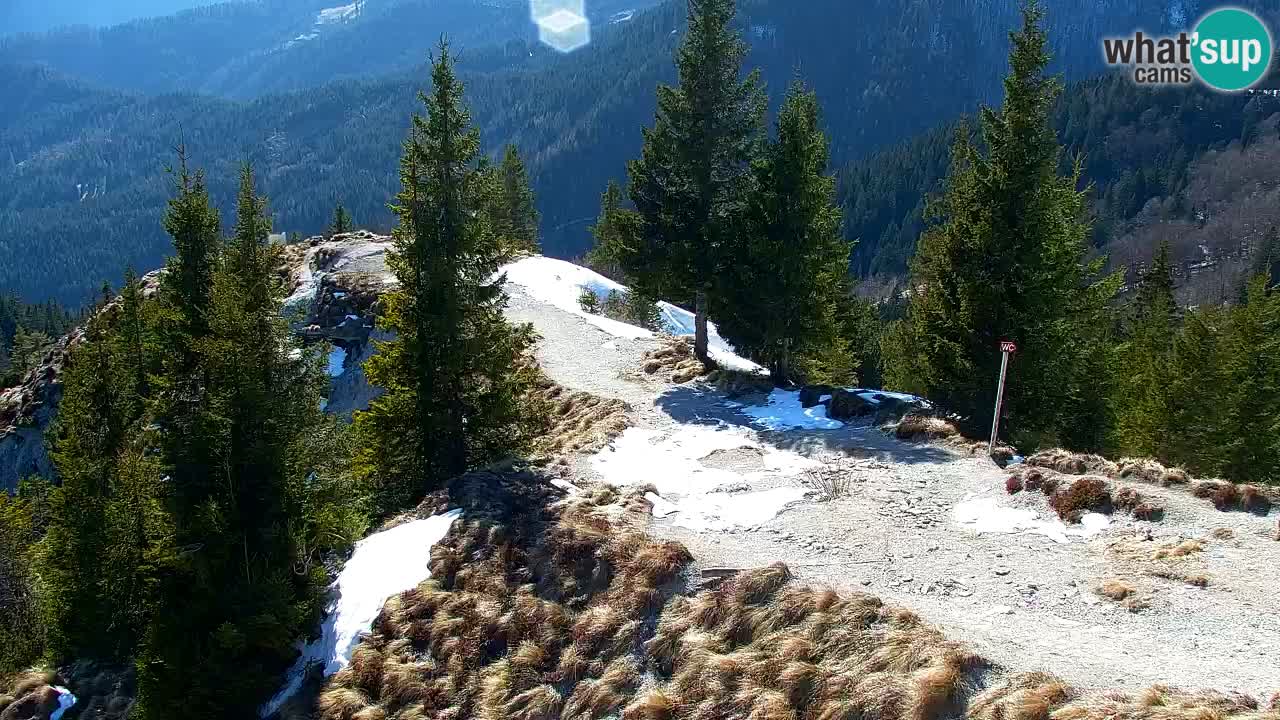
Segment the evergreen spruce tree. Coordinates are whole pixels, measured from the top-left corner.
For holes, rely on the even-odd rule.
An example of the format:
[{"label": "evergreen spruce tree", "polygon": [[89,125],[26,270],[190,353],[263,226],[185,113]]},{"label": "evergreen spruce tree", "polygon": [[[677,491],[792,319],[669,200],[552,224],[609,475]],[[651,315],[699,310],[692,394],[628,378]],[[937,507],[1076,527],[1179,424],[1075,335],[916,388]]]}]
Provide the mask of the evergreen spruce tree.
[{"label": "evergreen spruce tree", "polygon": [[827,139],[821,128],[817,97],[797,80],[791,87],[779,115],[776,134],[756,164],[756,189],[748,210],[749,230],[727,245],[735,260],[720,277],[725,281],[717,294],[721,331],[738,349],[769,368],[776,382],[854,383],[859,360],[842,323],[842,307],[852,302],[848,274],[851,245],[841,235],[841,213],[835,205],[835,179],[826,174],[829,156]]},{"label": "evergreen spruce tree", "polygon": [[1171,393],[1175,368],[1174,347],[1179,325],[1179,311],[1174,295],[1174,286],[1168,243],[1163,242],[1150,267],[1143,273],[1123,341],[1115,349],[1112,391],[1113,438],[1111,444],[1119,454],[1142,457],[1154,457],[1164,462],[1172,462],[1174,427],[1173,408],[1176,400]]},{"label": "evergreen spruce tree", "polygon": [[389,512],[409,506],[428,490],[473,466],[522,449],[532,437],[535,419],[527,414],[523,399],[532,386],[534,370],[523,361],[534,339],[530,326],[511,327],[502,316],[506,298],[496,273],[506,254],[485,213],[487,179],[478,167],[479,132],[472,126],[448,46],[443,43],[433,64],[431,94],[421,94],[427,116],[415,115],[401,162],[401,189],[394,208],[399,218],[389,265],[400,283],[397,290],[385,296],[380,327],[397,335],[365,364],[370,382],[387,390],[355,419],[362,446],[358,460],[361,471],[377,487],[381,509]]},{"label": "evergreen spruce tree", "polygon": [[353,228],[352,218],[341,202],[339,201],[335,207],[332,222],[328,230],[329,237],[350,232]]},{"label": "evergreen spruce tree", "polygon": [[1198,476],[1220,475],[1225,462],[1223,429],[1226,407],[1221,395],[1227,381],[1222,364],[1222,335],[1231,311],[1218,308],[1200,308],[1187,314],[1175,339],[1173,369],[1168,395],[1172,400],[1170,411],[1170,425],[1173,429],[1169,452],[1170,459]]},{"label": "evergreen spruce tree", "polygon": [[1226,382],[1221,387],[1225,390],[1223,424],[1221,434],[1222,470],[1226,477],[1237,482],[1275,482],[1280,475],[1280,293],[1267,291],[1267,276],[1259,275],[1250,280],[1245,303],[1233,309],[1224,336],[1219,360]]},{"label": "evergreen spruce tree", "polygon": [[38,660],[44,650],[44,625],[40,617],[36,589],[36,562],[34,545],[38,534],[35,515],[37,511],[32,500],[22,491],[12,498],[7,492],[0,492],[0,608],[5,609],[0,614],[0,678],[12,676],[29,668]]},{"label": "evergreen spruce tree", "polygon": [[1058,174],[1060,151],[1048,115],[1060,91],[1057,79],[1044,76],[1049,59],[1040,5],[1034,2],[1023,8],[1023,27],[1011,35],[1011,72],[1005,82],[1005,102],[1001,110],[983,109],[981,121],[985,151],[974,147],[963,130],[957,134],[953,164],[943,197],[933,209],[942,222],[924,233],[912,269],[912,297],[902,326],[890,332],[885,343],[887,382],[897,388],[922,393],[961,416],[965,430],[978,436],[989,430],[1000,365],[999,341],[1014,340],[1020,348],[1011,365],[1006,397],[1007,421],[1002,426],[1026,444],[1063,443],[1078,447],[1097,446],[1104,398],[1092,373],[1101,366],[1099,329],[1106,327],[1107,302],[1117,291],[1122,278],[1097,279],[1103,260],[1087,260],[1089,230],[1084,192],[1080,190],[1081,163],[1065,176]]},{"label": "evergreen spruce tree", "polygon": [[507,145],[501,165],[497,169],[500,187],[496,211],[493,220],[495,226],[493,230],[502,240],[512,254],[537,254],[540,249],[539,233],[540,215],[535,205],[535,198],[525,164],[515,145]]},{"label": "evergreen spruce tree", "polygon": [[[139,659],[139,715],[145,719],[184,715],[214,718],[247,718],[276,690],[280,674],[294,656],[293,645],[320,611],[326,579],[322,567],[300,574],[299,528],[310,490],[308,480],[326,449],[313,445],[323,420],[318,406],[324,381],[317,359],[299,352],[279,314],[282,290],[274,274],[278,249],[269,242],[270,224],[250,168],[243,170],[235,232],[216,265],[208,313],[208,334],[197,343],[197,362],[192,374],[201,379],[204,416],[198,433],[181,438],[167,437],[166,448],[180,458],[207,457],[207,466],[199,476],[187,476],[188,468],[171,463],[168,500],[174,546],[179,548],[160,584],[144,651]],[[131,503],[132,521],[124,527],[136,537],[148,532],[164,538],[168,527],[124,491],[119,501]],[[150,473],[132,457],[130,472],[144,488]],[[162,551],[167,542],[149,545]]]},{"label": "evergreen spruce tree", "polygon": [[641,220],[638,213],[624,207],[624,190],[617,181],[611,179],[601,198],[601,209],[596,223],[589,229],[593,237],[593,246],[584,259],[586,264],[594,270],[615,280],[629,284],[635,282],[627,276],[624,265],[631,253],[639,234]]},{"label": "evergreen spruce tree", "polygon": [[53,457],[61,484],[52,498],[53,520],[41,545],[40,592],[51,657],[58,662],[74,657],[119,658],[118,650],[131,644],[103,596],[108,583],[99,566],[106,549],[107,504],[114,479],[115,459],[128,438],[119,388],[115,381],[115,367],[105,314],[98,314],[87,326],[84,341],[72,352],[63,374],[63,393],[53,438]]},{"label": "evergreen spruce tree", "polygon": [[739,79],[748,47],[729,26],[734,16],[734,0],[689,0],[689,28],[676,58],[679,86],[659,86],[654,127],[645,130],[642,156],[630,164],[630,196],[642,221],[636,241],[624,264],[643,294],[692,302],[695,315],[695,351],[698,358],[709,366],[707,319],[717,277],[733,262],[727,248],[740,227],[752,189],[751,161],[758,152],[766,100],[757,73]]}]

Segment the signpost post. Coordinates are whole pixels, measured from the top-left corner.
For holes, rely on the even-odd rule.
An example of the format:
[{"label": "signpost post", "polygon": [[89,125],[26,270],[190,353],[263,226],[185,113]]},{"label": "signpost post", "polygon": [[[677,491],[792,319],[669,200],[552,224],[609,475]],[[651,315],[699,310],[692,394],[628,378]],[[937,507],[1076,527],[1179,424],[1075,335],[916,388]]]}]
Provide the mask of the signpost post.
[{"label": "signpost post", "polygon": [[1015,343],[1010,341],[1001,341],[1000,348],[1002,355],[1002,360],[991,435],[988,451],[989,456],[994,455],[994,447],[998,439],[998,434],[1008,367],[1010,355],[1018,350]]}]

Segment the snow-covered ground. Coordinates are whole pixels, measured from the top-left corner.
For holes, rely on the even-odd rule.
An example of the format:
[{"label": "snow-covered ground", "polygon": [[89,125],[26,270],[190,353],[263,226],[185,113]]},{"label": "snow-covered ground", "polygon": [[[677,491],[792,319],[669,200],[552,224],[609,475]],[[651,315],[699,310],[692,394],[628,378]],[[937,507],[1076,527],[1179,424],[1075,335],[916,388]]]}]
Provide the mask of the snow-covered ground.
[{"label": "snow-covered ground", "polygon": [[358,17],[359,13],[359,2],[354,2],[350,4],[331,8],[323,9],[317,14],[316,25],[324,25],[347,21]]},{"label": "snow-covered ground", "polygon": [[[530,297],[580,317],[604,331],[617,337],[629,339],[641,339],[654,337],[654,333],[646,329],[617,321],[587,312],[580,307],[579,299],[585,291],[591,291],[602,303],[613,291],[623,295],[629,292],[628,288],[586,268],[564,261],[535,255],[505,266],[500,272],[506,275],[507,282],[522,287]],[[736,354],[734,348],[720,336],[713,322],[708,324],[709,350],[713,359],[723,367],[748,372],[766,373],[760,366]],[[657,302],[665,332],[678,337],[692,337],[695,332],[695,321],[693,313],[665,301]]]},{"label": "snow-covered ground", "polygon": [[[620,486],[652,484],[658,493],[649,498],[655,505],[655,515],[670,518],[673,524],[695,530],[755,526],[772,519],[789,504],[804,498],[805,490],[797,481],[798,475],[821,464],[793,452],[762,444],[749,429],[723,424],[717,426],[703,425],[681,425],[674,433],[632,427],[591,460],[603,481]],[[775,486],[744,494],[724,492],[725,488],[761,483]],[[717,463],[714,459],[719,456],[729,460]],[[741,456],[743,461],[735,462],[733,456]]]},{"label": "snow-covered ground", "polygon": [[1015,534],[1026,533],[1042,535],[1062,544],[1070,542],[1071,538],[1084,539],[1091,538],[1110,527],[1110,519],[1101,513],[1088,513],[1083,516],[1079,525],[1067,526],[1058,518],[1042,519],[1039,513],[1033,509],[1009,507],[999,499],[990,497],[974,497],[961,502],[953,508],[954,521],[960,526],[980,534]]},{"label": "snow-covered ground", "polygon": [[66,712],[76,704],[77,698],[71,691],[64,687],[55,685],[54,689],[58,694],[58,706],[50,715],[50,720],[60,720]]},{"label": "snow-covered ground", "polygon": [[754,423],[765,429],[776,430],[805,429],[810,430],[832,430],[844,427],[844,423],[827,417],[827,407],[823,405],[807,408],[802,407],[799,391],[791,391],[776,389],[770,394],[767,404],[747,407],[741,412],[756,419]]},{"label": "snow-covered ground", "polygon": [[431,576],[428,567],[431,548],[445,536],[455,520],[461,516],[460,509],[448,513],[410,522],[366,538],[358,543],[331,590],[332,601],[319,638],[300,649],[302,654],[288,674],[286,685],[261,709],[261,717],[269,717],[300,689],[312,665],[323,664],[323,676],[329,676],[345,667],[363,635],[367,633],[388,598],[417,586]]}]

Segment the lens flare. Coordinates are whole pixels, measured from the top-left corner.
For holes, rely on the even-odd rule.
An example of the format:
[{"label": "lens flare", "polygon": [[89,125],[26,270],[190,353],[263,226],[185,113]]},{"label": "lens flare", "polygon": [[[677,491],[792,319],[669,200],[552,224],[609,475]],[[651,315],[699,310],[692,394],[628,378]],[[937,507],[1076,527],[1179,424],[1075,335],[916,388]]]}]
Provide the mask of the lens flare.
[{"label": "lens flare", "polygon": [[585,0],[531,0],[531,18],[538,28],[540,41],[550,47],[562,53],[569,53],[591,43],[590,23],[585,14]]}]

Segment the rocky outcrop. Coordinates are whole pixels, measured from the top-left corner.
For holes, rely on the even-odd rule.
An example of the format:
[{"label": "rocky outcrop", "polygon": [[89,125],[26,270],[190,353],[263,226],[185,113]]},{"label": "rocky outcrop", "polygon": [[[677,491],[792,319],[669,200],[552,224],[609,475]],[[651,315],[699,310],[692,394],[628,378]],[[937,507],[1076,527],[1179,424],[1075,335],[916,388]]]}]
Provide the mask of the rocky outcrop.
[{"label": "rocky outcrop", "polygon": [[52,464],[45,442],[45,433],[54,418],[63,391],[60,378],[69,350],[82,340],[82,332],[78,330],[59,341],[44,354],[37,366],[24,376],[20,385],[0,392],[0,491],[13,492],[22,478],[31,476],[52,477]]}]

